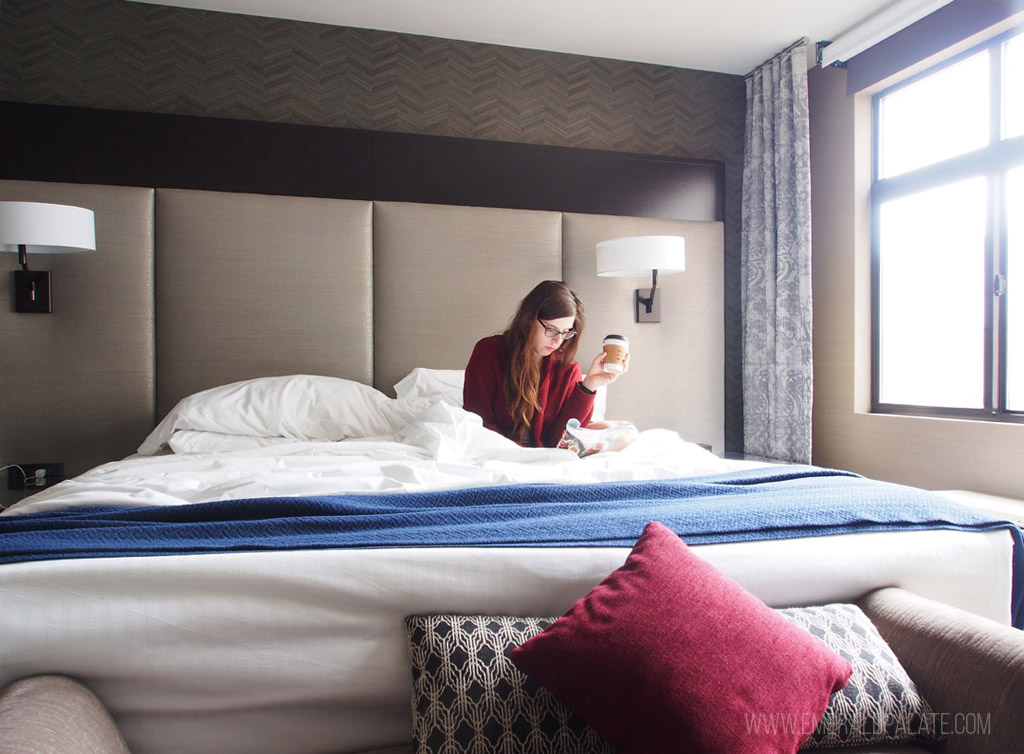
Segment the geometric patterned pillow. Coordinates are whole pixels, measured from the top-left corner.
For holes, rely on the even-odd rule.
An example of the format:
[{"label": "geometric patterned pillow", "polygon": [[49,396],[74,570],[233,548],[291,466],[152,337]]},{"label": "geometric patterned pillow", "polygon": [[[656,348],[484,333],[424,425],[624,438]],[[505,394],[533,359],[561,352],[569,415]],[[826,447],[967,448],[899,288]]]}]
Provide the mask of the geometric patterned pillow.
[{"label": "geometric patterned pillow", "polygon": [[[509,656],[513,649],[547,628],[556,618],[463,615],[407,616],[406,621],[413,677],[412,705],[415,752],[421,754],[545,754],[554,751],[570,754],[613,754],[613,748],[568,707],[514,666]],[[834,604],[822,606],[782,609],[776,611],[816,637],[850,662],[854,670],[845,688],[832,695],[824,715],[803,749],[942,740],[936,733],[936,717],[892,651],[865,614],[856,605]]]},{"label": "geometric patterned pillow", "polygon": [[614,754],[612,747],[563,703],[516,668],[508,657],[512,650],[544,629],[557,618],[526,618],[491,616],[409,616],[405,620],[412,664],[413,688],[413,729],[416,754],[547,754],[552,751],[567,754]]},{"label": "geometric patterned pillow", "polygon": [[776,610],[782,615],[809,632],[851,663],[853,672],[845,688],[833,694],[826,712],[811,737],[801,748],[828,748],[882,743],[925,742],[942,740],[937,734],[935,714],[868,617],[854,604],[829,604],[829,605]]}]

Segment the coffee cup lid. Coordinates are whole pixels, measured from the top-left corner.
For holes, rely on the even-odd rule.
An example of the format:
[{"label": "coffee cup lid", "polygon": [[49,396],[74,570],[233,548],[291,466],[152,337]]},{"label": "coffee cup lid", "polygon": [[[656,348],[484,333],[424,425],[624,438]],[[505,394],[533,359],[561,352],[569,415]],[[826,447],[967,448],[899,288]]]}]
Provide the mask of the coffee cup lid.
[{"label": "coffee cup lid", "polygon": [[605,336],[604,342],[612,342],[619,341],[628,344],[629,342],[628,338],[624,336],[616,334],[610,334]]}]

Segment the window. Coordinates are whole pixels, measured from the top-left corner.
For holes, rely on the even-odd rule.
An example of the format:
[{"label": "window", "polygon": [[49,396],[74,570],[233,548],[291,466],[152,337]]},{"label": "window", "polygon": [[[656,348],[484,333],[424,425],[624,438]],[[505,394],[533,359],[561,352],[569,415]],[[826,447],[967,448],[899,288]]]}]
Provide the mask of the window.
[{"label": "window", "polygon": [[1024,421],[1024,35],[1019,28],[874,96],[876,149],[872,194],[873,242],[873,411],[941,415]]}]

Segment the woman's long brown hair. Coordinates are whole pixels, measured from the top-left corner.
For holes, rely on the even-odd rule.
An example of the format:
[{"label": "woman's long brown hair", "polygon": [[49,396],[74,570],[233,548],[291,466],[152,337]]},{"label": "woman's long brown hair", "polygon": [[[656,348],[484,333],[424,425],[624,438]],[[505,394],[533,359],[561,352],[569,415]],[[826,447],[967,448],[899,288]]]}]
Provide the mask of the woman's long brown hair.
[{"label": "woman's long brown hair", "polygon": [[565,363],[571,363],[575,356],[585,323],[584,308],[580,299],[564,282],[548,280],[539,284],[524,298],[503,337],[509,364],[505,377],[504,392],[513,419],[514,437],[520,438],[527,434],[539,405],[537,400],[540,372],[536,361],[528,350],[537,320],[547,321],[567,317],[574,317],[573,329],[578,333],[575,338],[562,341],[558,350],[547,357]]}]

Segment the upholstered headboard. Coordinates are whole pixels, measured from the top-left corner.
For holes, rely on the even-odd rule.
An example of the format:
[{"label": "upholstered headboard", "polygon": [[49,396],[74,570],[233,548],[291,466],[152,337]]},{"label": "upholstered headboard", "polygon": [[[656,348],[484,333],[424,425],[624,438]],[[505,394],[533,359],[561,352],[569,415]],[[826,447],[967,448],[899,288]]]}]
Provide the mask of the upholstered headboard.
[{"label": "upholstered headboard", "polygon": [[[386,392],[413,367],[463,368],[476,339],[503,329],[520,299],[541,279],[565,279],[586,303],[587,324],[578,355],[586,367],[607,331],[628,334],[633,344],[632,371],[609,389],[608,417],[633,419],[641,428],[666,427],[721,451],[723,442],[723,225],[719,223],[460,206],[0,180],[0,198],[67,203],[95,209],[98,251],[89,254],[30,256],[30,266],[53,273],[53,314],[0,313],[4,353],[2,443],[5,462],[65,460],[70,474],[131,452],[159,419],[184,395],[219,384],[264,375],[299,373],[329,374],[367,382]],[[658,281],[664,306],[661,324],[634,324],[631,293],[643,280],[596,277],[594,244],[609,237],[675,233],[686,237],[687,271]],[[5,278],[16,265],[15,255],[0,255]]]}]

